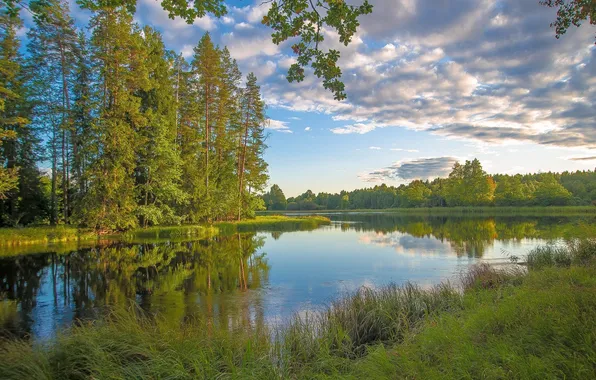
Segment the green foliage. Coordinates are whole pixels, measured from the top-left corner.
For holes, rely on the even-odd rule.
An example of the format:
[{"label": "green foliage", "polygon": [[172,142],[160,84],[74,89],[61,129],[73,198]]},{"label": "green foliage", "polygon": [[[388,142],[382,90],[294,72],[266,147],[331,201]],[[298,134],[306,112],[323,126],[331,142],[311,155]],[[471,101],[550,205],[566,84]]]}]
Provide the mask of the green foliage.
[{"label": "green foliage", "polygon": [[491,204],[494,198],[494,194],[496,186],[493,179],[483,170],[479,161],[475,159],[472,161],[466,161],[464,165],[457,163],[454,166],[446,185],[445,196],[448,206],[479,206]]},{"label": "green foliage", "polygon": [[571,193],[561,185],[553,175],[544,175],[543,180],[537,183],[534,193],[535,202],[540,205],[548,206],[555,205],[568,205],[572,197]]},{"label": "green foliage", "polygon": [[[596,172],[588,170],[572,172],[505,175],[499,174],[489,175],[483,170],[480,162],[476,159],[471,161],[466,161],[464,165],[456,163],[448,178],[437,178],[431,181],[415,180],[406,185],[388,186],[384,184],[349,192],[345,191],[334,194],[324,193],[314,194],[310,190],[296,197],[287,198],[287,210],[362,210],[373,209],[378,210],[396,208],[419,208],[464,207],[451,212],[456,213],[476,212],[489,213],[492,206],[514,206],[518,208],[524,206],[585,206],[596,204]],[[495,213],[510,213],[519,211],[503,209]],[[271,206],[266,199],[267,209],[272,210]],[[561,212],[552,208],[552,213]],[[442,211],[433,209],[433,213]]]},{"label": "green foliage", "polygon": [[[334,94],[334,99],[341,100],[346,98],[345,87],[341,79],[341,69],[336,65],[341,54],[336,49],[330,49],[326,52],[320,49],[319,44],[324,41],[324,28],[337,34],[338,42],[347,46],[356,32],[359,25],[359,17],[371,13],[373,6],[366,0],[360,5],[352,5],[340,0],[318,0],[314,1],[298,0],[273,0],[267,15],[263,17],[262,23],[269,26],[273,29],[272,40],[275,44],[280,44],[289,39],[298,38],[298,42],[292,45],[292,50],[297,56],[297,62],[290,67],[287,77],[289,82],[305,80],[305,69],[310,65],[315,75],[323,80],[323,86]],[[161,6],[167,11],[170,18],[181,17],[191,25],[197,17],[202,17],[209,13],[219,18],[228,12],[223,0],[200,0],[196,1],[180,0],[161,0]],[[107,7],[121,7],[133,15],[136,9],[137,0],[77,0],[78,5],[95,11]]]},{"label": "green foliage", "polygon": [[273,184],[269,192],[263,195],[263,199],[267,209],[270,210],[285,210],[287,207],[287,201],[285,196],[279,185]]},{"label": "green foliage", "polygon": [[0,161],[3,167],[0,173],[0,187],[10,191],[4,192],[0,204],[0,223],[6,225],[26,224],[35,222],[44,217],[46,210],[41,191],[40,173],[36,164],[40,158],[39,145],[39,134],[31,124],[31,112],[32,104],[27,85],[28,78],[32,74],[30,69],[19,52],[20,42],[16,35],[16,31],[22,25],[17,10],[3,3],[0,8],[0,138],[4,139],[1,147],[1,156]]},{"label": "green foliage", "polygon": [[[90,23],[91,39],[76,29],[66,2],[59,0],[29,2],[35,24],[28,33],[28,55],[20,58],[16,30],[20,24],[17,9],[2,7],[2,67],[0,71],[2,126],[0,133],[2,159],[6,166],[0,170],[0,199],[0,224],[5,225],[56,223],[73,224],[108,232],[160,225],[229,220],[251,217],[264,206],[258,196],[268,179],[264,151],[266,114],[256,76],[248,74],[246,87],[242,87],[242,75],[227,49],[214,46],[207,33],[198,44],[191,65],[182,58],[165,49],[160,33],[148,27],[142,28],[133,21],[134,1],[80,1],[94,13]],[[42,175],[36,167],[41,161],[51,163],[51,171]],[[211,13],[216,3],[197,5]],[[181,5],[165,2],[164,7]]]},{"label": "green foliage", "polygon": [[290,82],[295,81],[299,82],[304,80],[306,67],[311,66],[316,76],[323,79],[323,86],[332,92],[336,100],[346,99],[345,87],[341,79],[341,69],[336,65],[340,55],[339,50],[331,49],[325,52],[321,50],[319,46],[324,40],[323,28],[327,27],[336,32],[339,38],[339,42],[347,46],[350,42],[359,25],[358,17],[372,12],[372,6],[366,0],[359,6],[350,5],[343,1],[329,0],[316,0],[315,2],[303,0],[296,0],[292,1],[273,1],[268,14],[263,18],[262,23],[274,29],[272,39],[274,43],[279,44],[289,39],[299,36],[300,41],[292,45],[292,49],[298,61],[290,66],[287,78]]},{"label": "green foliage", "polygon": [[596,3],[592,0],[541,0],[540,3],[545,6],[557,8],[557,19],[550,26],[555,28],[555,36],[558,39],[567,32],[568,28],[572,25],[579,27],[584,21],[588,21],[592,25],[596,25]]}]

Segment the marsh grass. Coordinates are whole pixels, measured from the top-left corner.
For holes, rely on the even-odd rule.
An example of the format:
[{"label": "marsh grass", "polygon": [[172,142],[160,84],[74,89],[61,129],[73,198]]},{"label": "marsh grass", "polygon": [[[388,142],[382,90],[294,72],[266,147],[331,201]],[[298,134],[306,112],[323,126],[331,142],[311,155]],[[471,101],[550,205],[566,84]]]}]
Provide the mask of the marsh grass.
[{"label": "marsh grass", "polygon": [[548,267],[568,267],[572,265],[588,265],[592,263],[596,263],[596,238],[589,238],[585,239],[576,239],[570,240],[562,244],[551,244],[538,247],[527,254],[527,264],[529,268],[536,270]]},{"label": "marsh grass", "polygon": [[521,282],[525,273],[524,268],[515,264],[497,267],[486,263],[479,263],[469,267],[465,272],[461,273],[459,277],[461,285],[464,291],[483,289],[493,289],[507,285],[519,285]]},{"label": "marsh grass", "polygon": [[497,378],[557,378],[580,379],[594,378],[596,374],[596,286],[595,245],[593,241],[570,242],[555,254],[570,257],[570,263],[561,267],[556,260],[546,260],[553,252],[543,248],[530,252],[542,265],[528,265],[527,270],[516,266],[497,268],[482,264],[474,266],[461,277],[461,286],[446,284],[424,289],[412,284],[401,286],[391,285],[375,289],[365,288],[334,301],[320,311],[294,317],[285,325],[271,331],[265,326],[249,326],[239,329],[223,328],[208,320],[165,320],[158,316],[145,316],[135,308],[114,313],[104,320],[92,323],[85,323],[62,332],[55,340],[45,343],[6,341],[0,344],[0,374],[6,379],[141,379],[145,378],[208,379],[385,379],[404,378],[427,379]]}]

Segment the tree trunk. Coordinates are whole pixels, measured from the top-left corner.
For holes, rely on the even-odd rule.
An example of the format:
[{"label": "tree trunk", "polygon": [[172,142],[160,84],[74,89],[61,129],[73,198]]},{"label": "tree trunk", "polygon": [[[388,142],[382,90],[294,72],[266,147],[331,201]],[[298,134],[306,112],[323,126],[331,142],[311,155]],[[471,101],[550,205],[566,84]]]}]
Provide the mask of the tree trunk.
[{"label": "tree trunk", "polygon": [[63,95],[62,120],[62,126],[63,130],[62,137],[62,154],[63,176],[63,181],[62,185],[63,189],[63,212],[64,222],[68,225],[69,213],[68,195],[69,181],[69,167],[66,136],[66,128],[70,129],[70,103],[68,89],[68,84],[66,76],[66,60],[64,52],[64,48],[61,39],[58,42],[60,52],[61,60],[62,88]]},{"label": "tree trunk", "polygon": [[205,99],[205,125],[206,147],[206,192],[207,204],[209,208],[210,203],[209,198],[209,162],[210,140],[210,136],[209,113],[209,95],[210,97],[209,88],[208,84],[206,88]]},{"label": "tree trunk", "polygon": [[56,138],[57,140],[56,131],[57,127],[54,122],[53,128],[52,139],[52,168],[51,191],[51,197],[50,201],[51,205],[51,224],[54,225],[57,223],[57,159]]},{"label": "tree trunk", "polygon": [[246,155],[248,136],[249,113],[248,110],[250,107],[250,102],[249,102],[246,115],[246,119],[244,125],[244,138],[242,144],[242,148],[241,159],[239,162],[239,168],[238,172],[239,178],[239,202],[238,215],[237,220],[241,220],[242,202],[243,204],[244,184],[243,182],[244,178],[244,174],[246,159]]}]

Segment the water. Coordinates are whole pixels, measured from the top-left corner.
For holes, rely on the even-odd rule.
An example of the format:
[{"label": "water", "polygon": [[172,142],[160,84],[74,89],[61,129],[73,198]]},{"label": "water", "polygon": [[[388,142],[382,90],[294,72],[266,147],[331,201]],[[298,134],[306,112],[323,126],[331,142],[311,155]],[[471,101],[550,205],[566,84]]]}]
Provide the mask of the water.
[{"label": "water", "polygon": [[49,252],[0,259],[0,333],[44,339],[54,336],[59,329],[80,320],[91,320],[118,306],[136,304],[144,310],[178,320],[202,315],[224,326],[282,322],[293,314],[315,309],[346,292],[363,286],[374,287],[393,282],[400,284],[408,281],[427,286],[451,279],[468,266],[481,260],[497,264],[507,262],[510,255],[522,257],[528,250],[548,241],[580,234],[594,222],[594,218],[534,217],[529,218],[509,217],[486,218],[422,217],[372,214],[329,214],[333,224],[310,231],[262,232],[221,236],[201,241],[154,243],[131,245],[121,244],[79,249],[66,254]]}]

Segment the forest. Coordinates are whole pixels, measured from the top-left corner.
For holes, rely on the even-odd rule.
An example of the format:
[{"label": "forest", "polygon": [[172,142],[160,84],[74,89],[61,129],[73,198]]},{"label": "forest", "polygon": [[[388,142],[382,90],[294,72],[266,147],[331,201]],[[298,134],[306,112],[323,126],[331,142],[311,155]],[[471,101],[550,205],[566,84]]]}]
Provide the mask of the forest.
[{"label": "forest", "polygon": [[483,169],[479,160],[475,159],[462,164],[456,163],[448,177],[425,181],[417,180],[397,186],[378,185],[373,187],[331,194],[323,192],[316,194],[309,190],[299,196],[286,198],[281,188],[276,184],[262,197],[268,210],[335,210],[437,207],[476,206],[581,206],[596,205],[596,171],[578,171],[574,172],[521,174],[512,175],[502,174],[489,175]]},{"label": "forest", "polygon": [[94,13],[87,28],[77,29],[65,0],[29,1],[28,11],[33,15],[34,25],[27,33],[28,45],[21,47],[19,33],[23,24],[17,7],[3,2],[0,12],[0,159],[0,226],[69,224],[110,231],[157,225],[234,220],[252,216],[262,201],[258,196],[268,180],[267,165],[263,158],[265,148],[265,108],[255,74],[242,75],[226,47],[214,46],[209,34],[203,35],[189,60],[165,48],[159,31],[133,22],[133,9],[117,2],[99,2],[88,7]]}]

